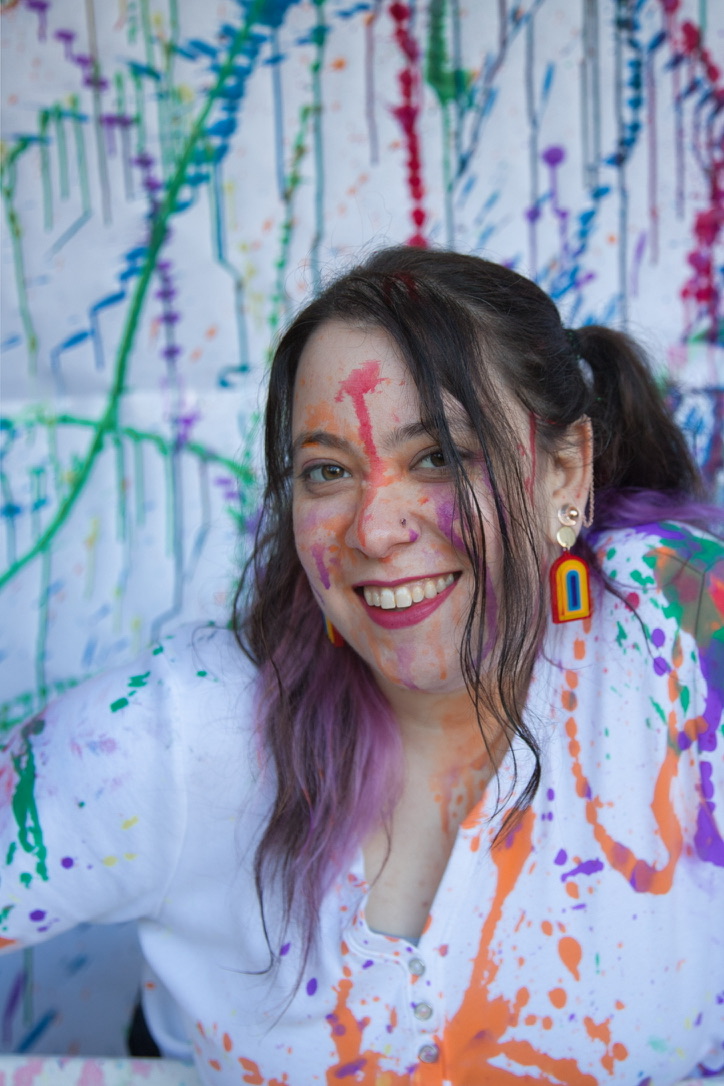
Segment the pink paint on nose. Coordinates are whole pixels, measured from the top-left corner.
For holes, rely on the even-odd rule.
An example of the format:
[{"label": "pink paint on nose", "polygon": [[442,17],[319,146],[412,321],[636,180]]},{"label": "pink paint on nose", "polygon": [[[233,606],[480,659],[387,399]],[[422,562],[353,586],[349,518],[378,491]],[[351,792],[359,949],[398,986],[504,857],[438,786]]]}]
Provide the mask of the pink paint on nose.
[{"label": "pink paint on nose", "polygon": [[313,544],[311,548],[311,552],[316,564],[320,579],[325,589],[330,589],[330,579],[328,571],[324,563],[324,546],[320,544]]}]

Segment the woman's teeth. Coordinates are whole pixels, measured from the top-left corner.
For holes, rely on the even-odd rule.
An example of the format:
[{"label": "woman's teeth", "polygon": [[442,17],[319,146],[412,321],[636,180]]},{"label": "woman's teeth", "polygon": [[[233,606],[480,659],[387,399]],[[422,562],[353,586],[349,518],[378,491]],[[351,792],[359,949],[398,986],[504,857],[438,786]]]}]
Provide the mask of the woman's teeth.
[{"label": "woman's teeth", "polygon": [[450,573],[444,576],[416,581],[394,588],[380,588],[376,586],[365,586],[363,590],[365,600],[368,605],[380,607],[387,610],[408,608],[414,603],[418,603],[426,599],[433,599],[454,581],[454,574]]}]

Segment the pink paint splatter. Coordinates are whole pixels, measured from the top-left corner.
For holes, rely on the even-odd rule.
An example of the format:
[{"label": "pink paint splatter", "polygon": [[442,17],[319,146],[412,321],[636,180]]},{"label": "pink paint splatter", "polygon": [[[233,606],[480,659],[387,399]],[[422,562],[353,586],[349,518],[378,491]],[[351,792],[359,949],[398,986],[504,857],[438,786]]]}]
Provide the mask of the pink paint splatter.
[{"label": "pink paint splatter", "polygon": [[387,379],[380,376],[380,361],[370,360],[353,370],[340,385],[340,389],[335,399],[339,403],[346,394],[351,398],[358,421],[361,439],[370,465],[370,482],[359,520],[359,532],[360,542],[365,546],[364,531],[364,523],[367,510],[377,488],[384,485],[384,470],[373,439],[371,422],[367,405],[364,396],[373,393],[379,384]]}]

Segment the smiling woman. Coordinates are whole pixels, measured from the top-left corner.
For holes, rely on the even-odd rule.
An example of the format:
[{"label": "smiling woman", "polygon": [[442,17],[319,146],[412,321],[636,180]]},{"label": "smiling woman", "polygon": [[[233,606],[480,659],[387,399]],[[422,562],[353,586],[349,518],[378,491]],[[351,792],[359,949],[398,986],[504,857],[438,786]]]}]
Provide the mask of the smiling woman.
[{"label": "smiling woman", "polygon": [[1,906],[7,940],[26,943],[83,919],[138,919],[150,972],[146,1003],[150,1025],[166,1055],[194,1055],[207,1081],[297,1086],[340,1080],[377,1086],[470,1086],[530,1083],[692,1083],[724,1064],[724,951],[718,919],[724,904],[724,842],[717,822],[723,794],[724,557],[714,534],[722,515],[702,504],[696,471],[637,347],[624,335],[596,326],[566,331],[552,302],[533,283],[496,264],[460,254],[403,248],[383,251],[332,284],[299,314],[278,345],[270,377],[265,439],[267,484],[253,558],[238,592],[235,637],[218,629],[168,640],[127,676],[113,672],[71,693],[11,739],[8,775],[18,779]]}]

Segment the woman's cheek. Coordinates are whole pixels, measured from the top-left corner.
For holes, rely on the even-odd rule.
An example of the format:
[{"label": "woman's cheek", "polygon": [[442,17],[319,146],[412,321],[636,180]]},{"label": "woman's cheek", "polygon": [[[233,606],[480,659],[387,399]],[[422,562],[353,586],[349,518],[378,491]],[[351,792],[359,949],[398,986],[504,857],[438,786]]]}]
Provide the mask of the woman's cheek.
[{"label": "woman's cheek", "polygon": [[295,509],[294,522],[294,530],[298,556],[311,584],[317,595],[322,594],[332,587],[335,572],[339,567],[340,539],[344,533],[344,518],[342,514],[325,514],[317,510],[308,511]]}]

